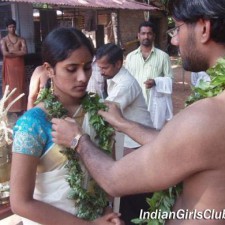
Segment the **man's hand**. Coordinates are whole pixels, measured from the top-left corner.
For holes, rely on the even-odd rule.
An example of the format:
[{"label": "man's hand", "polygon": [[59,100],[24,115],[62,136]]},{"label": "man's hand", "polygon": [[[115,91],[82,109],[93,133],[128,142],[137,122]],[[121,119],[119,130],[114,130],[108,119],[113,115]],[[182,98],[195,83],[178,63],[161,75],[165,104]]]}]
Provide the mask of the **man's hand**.
[{"label": "man's hand", "polygon": [[117,103],[106,101],[105,100],[105,104],[108,108],[108,110],[107,111],[99,110],[98,114],[102,116],[106,122],[107,121],[110,124],[118,131],[120,131],[120,125],[126,120],[123,116],[121,111],[117,104]]},{"label": "man's hand", "polygon": [[119,219],[119,215],[121,214],[113,213],[109,213],[111,214],[108,214],[93,221],[92,224],[93,225],[125,225],[123,221]]},{"label": "man's hand", "polygon": [[74,138],[77,134],[82,134],[82,128],[76,123],[74,119],[68,117],[64,119],[59,119],[53,118],[51,122],[52,122],[52,132],[53,142],[56,142],[54,143],[59,144],[67,147],[71,147],[71,143]]},{"label": "man's hand", "polygon": [[155,82],[155,80],[153,79],[149,79],[144,82],[146,89],[149,89],[156,85]]},{"label": "man's hand", "polygon": [[36,100],[38,96],[39,91],[45,86],[49,77],[48,76],[46,71],[45,70],[44,66],[42,65],[43,66],[38,66],[34,71],[31,77],[29,88],[29,92],[28,99],[27,109],[32,109],[30,108],[34,107],[34,103]]}]

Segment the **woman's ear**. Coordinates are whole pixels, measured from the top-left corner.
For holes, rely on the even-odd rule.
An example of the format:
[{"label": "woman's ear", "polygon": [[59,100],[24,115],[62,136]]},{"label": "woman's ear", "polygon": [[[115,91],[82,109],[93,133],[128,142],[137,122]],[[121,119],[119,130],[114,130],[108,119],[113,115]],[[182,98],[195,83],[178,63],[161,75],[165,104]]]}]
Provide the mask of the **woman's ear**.
[{"label": "woman's ear", "polygon": [[50,64],[46,62],[44,62],[43,66],[44,66],[46,73],[50,79],[51,78],[54,76],[54,70]]}]

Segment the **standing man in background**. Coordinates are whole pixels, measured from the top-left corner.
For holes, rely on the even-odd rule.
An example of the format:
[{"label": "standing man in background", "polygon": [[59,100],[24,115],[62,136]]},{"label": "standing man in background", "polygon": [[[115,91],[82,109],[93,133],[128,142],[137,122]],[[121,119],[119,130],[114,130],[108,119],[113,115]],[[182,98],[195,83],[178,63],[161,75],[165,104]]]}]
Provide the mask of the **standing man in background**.
[{"label": "standing man in background", "polygon": [[171,96],[172,92],[172,77],[173,79],[171,64],[170,60],[169,55],[159,49],[154,47],[155,33],[156,33],[154,24],[146,21],[140,24],[139,27],[138,38],[140,43],[140,47],[128,54],[126,58],[126,62],[125,66],[129,71],[138,81],[142,89],[148,108],[150,112],[153,125],[156,129],[161,129],[165,123],[167,121],[171,119],[173,115],[172,102]]},{"label": "standing man in background", "polygon": [[[108,44],[103,45],[97,50],[96,55],[96,63],[100,70],[101,75],[107,80],[107,91],[108,95],[106,99],[108,101],[112,101],[118,103],[123,113],[124,117],[128,119],[139,123],[147,126],[148,127],[152,127],[152,122],[143,95],[142,90],[136,79],[130,74],[128,70],[123,67],[123,50],[118,46],[109,42]],[[140,209],[147,211],[149,207],[146,201],[147,197],[151,197],[152,193],[143,193],[145,194],[126,195],[128,196],[121,197],[120,206],[121,219],[125,222],[126,225],[132,225],[131,220],[138,217],[140,213]],[[125,134],[124,143],[124,155],[126,155],[133,151],[136,151],[141,145],[126,135]],[[119,148],[115,150],[118,152]]]},{"label": "standing man in background", "polygon": [[[24,92],[25,88],[25,70],[24,57],[27,53],[26,42],[24,38],[20,37],[16,34],[16,22],[12,19],[8,19],[6,22],[6,26],[8,33],[6,37],[2,38],[1,43],[1,48],[3,56],[3,63],[2,78],[3,84],[2,82],[3,94],[5,89],[6,85],[9,85],[10,90],[17,88],[15,94],[9,99],[9,103],[10,102],[19,95]],[[18,114],[18,115],[22,113],[26,108],[26,100],[23,96],[23,98],[19,100],[10,108],[9,112],[13,112]]]},{"label": "standing man in background", "polygon": [[[102,45],[97,51],[96,54],[96,62],[98,67],[100,71],[101,76],[105,78],[107,82],[107,91],[108,95],[106,99],[108,101],[112,101],[118,103],[123,113],[124,117],[132,121],[134,121],[147,126],[148,127],[152,127],[152,123],[143,95],[141,88],[136,79],[131,75],[127,69],[123,67],[123,53],[122,49],[118,46],[111,43]],[[124,153],[125,155],[136,149],[140,147],[140,144],[136,142],[129,137],[125,135],[124,142]]]}]

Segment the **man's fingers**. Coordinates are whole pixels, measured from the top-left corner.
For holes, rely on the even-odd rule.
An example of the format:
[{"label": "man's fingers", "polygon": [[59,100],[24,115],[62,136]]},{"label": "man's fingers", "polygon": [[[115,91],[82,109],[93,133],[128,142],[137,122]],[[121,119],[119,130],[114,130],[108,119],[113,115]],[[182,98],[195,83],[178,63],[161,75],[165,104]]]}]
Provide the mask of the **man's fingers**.
[{"label": "man's fingers", "polygon": [[67,117],[63,120],[67,120],[66,121],[75,123],[75,120],[69,117]]}]

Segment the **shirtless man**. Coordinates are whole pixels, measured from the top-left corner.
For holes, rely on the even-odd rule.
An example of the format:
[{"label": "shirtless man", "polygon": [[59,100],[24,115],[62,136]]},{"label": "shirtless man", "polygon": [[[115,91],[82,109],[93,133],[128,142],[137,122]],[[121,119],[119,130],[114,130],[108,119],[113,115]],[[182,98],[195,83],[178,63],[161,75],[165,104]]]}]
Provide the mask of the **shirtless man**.
[{"label": "shirtless man", "polygon": [[[124,119],[114,104],[109,104],[109,112],[98,112],[119,131],[127,134],[142,145],[139,150],[131,153],[116,162],[107,156],[101,153],[98,149],[81,130],[77,124],[68,120],[53,119],[54,141],[59,144],[70,146],[71,141],[74,137],[77,142],[76,150],[80,155],[92,175],[106,191],[115,196],[121,196],[136,193],[152,192],[165,189],[183,181],[183,192],[175,204],[174,211],[182,209],[188,212],[202,214],[203,218],[198,219],[193,216],[188,219],[172,219],[167,221],[167,225],[224,225],[225,194],[225,116],[225,91],[215,97],[201,100],[193,104],[178,114],[159,132],[152,130],[134,122]],[[197,72],[206,70],[216,64],[217,60],[225,56],[225,0],[178,0],[171,1],[176,27],[168,33],[172,36],[172,44],[179,46],[180,52],[185,70]],[[213,220],[213,212],[218,214],[222,212],[220,218]],[[77,134],[82,135],[79,139]]]},{"label": "shirtless man", "polygon": [[[3,81],[3,91],[4,93],[5,85],[9,85],[10,90],[17,88],[15,93],[12,98],[8,99],[10,103],[15,97],[24,92],[25,88],[25,71],[24,56],[27,52],[26,42],[24,38],[20,37],[16,34],[16,22],[12,19],[8,19],[6,22],[6,26],[8,33],[5,37],[1,39],[1,48],[3,56],[3,71],[2,75]],[[18,101],[11,107],[9,111],[18,113],[23,112],[26,108],[26,100],[27,99],[23,98]]]}]

